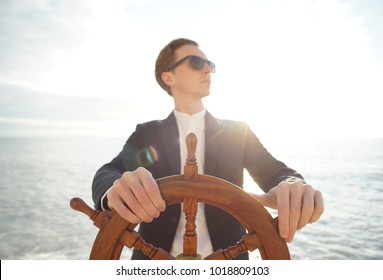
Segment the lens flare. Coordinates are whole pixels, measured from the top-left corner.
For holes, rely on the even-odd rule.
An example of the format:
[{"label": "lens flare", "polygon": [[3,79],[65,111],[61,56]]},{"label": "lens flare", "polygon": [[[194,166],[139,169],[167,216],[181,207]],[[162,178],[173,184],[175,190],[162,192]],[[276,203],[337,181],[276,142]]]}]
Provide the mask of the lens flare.
[{"label": "lens flare", "polygon": [[142,149],[137,152],[136,157],[136,161],[138,165],[146,167],[151,165],[158,161],[158,155],[156,150],[153,146],[149,145],[151,146]]}]

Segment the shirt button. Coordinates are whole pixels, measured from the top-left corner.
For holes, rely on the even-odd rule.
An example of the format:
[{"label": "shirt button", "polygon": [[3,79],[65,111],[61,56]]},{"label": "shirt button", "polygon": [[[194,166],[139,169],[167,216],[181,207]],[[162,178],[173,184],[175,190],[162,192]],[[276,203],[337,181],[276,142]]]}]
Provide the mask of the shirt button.
[{"label": "shirt button", "polygon": [[177,218],[173,216],[172,218],[171,216],[171,223],[175,224],[176,222],[177,224],[178,220]]}]

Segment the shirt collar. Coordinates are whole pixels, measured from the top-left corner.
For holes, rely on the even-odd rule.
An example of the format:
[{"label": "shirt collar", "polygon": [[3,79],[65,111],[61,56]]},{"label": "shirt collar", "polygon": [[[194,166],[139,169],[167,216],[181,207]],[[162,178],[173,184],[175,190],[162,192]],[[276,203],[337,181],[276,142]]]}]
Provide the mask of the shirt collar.
[{"label": "shirt collar", "polygon": [[177,122],[196,122],[204,120],[206,113],[206,109],[204,108],[203,110],[195,114],[191,115],[190,115],[186,113],[180,112],[175,109],[174,110],[174,114]]}]

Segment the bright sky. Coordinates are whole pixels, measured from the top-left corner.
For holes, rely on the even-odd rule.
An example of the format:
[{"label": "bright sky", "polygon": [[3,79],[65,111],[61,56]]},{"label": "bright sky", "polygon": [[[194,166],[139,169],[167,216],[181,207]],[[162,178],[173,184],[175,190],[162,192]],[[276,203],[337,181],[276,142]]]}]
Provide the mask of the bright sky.
[{"label": "bright sky", "polygon": [[211,95],[205,102],[206,108],[218,117],[243,120],[249,123],[257,133],[266,136],[333,136],[337,137],[352,136],[362,137],[383,136],[383,113],[380,97],[383,92],[383,22],[382,18],[383,2],[378,0],[351,1],[323,0],[269,0],[196,0],[192,1],[150,0],[1,0],[0,5],[0,84],[16,85],[31,89],[60,95],[108,98],[120,98],[137,102],[136,113],[142,115],[145,110],[145,119],[165,118],[172,108],[172,99],[156,85],[154,74],[154,62],[160,49],[172,39],[184,37],[196,40],[209,59],[216,63],[218,71],[214,74]]}]

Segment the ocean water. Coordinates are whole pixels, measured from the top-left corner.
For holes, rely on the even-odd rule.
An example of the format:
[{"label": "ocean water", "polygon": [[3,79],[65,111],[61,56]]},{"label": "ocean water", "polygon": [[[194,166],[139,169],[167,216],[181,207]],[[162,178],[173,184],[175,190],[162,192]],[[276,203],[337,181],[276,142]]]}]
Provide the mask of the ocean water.
[{"label": "ocean water", "polygon": [[[94,173],[104,163],[112,159],[123,146],[125,139],[115,138],[0,138],[0,207],[1,211],[0,234],[0,259],[14,260],[27,259],[79,260],[88,259],[91,247],[98,230],[84,214],[72,210],[69,206],[70,198],[77,196],[83,198],[89,205],[93,205],[91,198],[91,184]],[[322,192],[325,200],[325,211],[320,221],[299,231],[289,247],[292,259],[331,260],[360,260],[383,259],[383,139],[334,139],[309,141],[302,143],[279,143],[262,141],[274,156],[301,172],[309,183]],[[254,191],[258,187],[247,178],[245,188]],[[129,251],[125,250],[124,255],[129,257]]]}]

